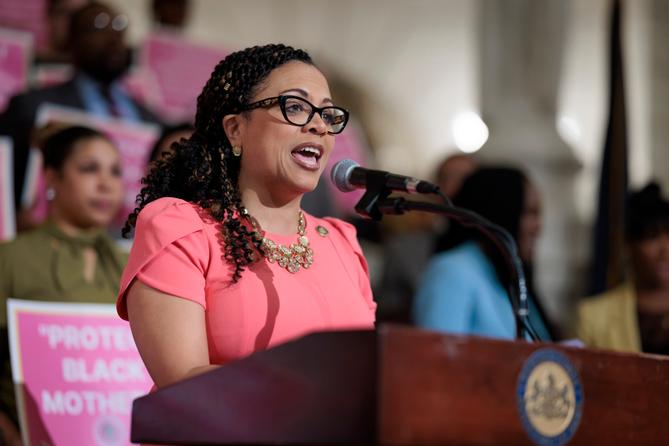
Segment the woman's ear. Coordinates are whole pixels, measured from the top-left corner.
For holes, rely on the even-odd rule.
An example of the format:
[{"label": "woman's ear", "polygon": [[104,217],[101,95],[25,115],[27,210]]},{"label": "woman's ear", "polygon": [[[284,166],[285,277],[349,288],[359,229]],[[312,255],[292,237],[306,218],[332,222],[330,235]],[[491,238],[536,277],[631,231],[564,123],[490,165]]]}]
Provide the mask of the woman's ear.
[{"label": "woman's ear", "polygon": [[52,188],[56,185],[58,177],[59,177],[58,173],[55,169],[51,168],[46,168],[44,171],[44,176],[47,188]]},{"label": "woman's ear", "polygon": [[222,122],[223,129],[226,135],[232,146],[243,146],[244,121],[243,117],[239,114],[233,114],[231,115],[227,115],[223,117]]}]

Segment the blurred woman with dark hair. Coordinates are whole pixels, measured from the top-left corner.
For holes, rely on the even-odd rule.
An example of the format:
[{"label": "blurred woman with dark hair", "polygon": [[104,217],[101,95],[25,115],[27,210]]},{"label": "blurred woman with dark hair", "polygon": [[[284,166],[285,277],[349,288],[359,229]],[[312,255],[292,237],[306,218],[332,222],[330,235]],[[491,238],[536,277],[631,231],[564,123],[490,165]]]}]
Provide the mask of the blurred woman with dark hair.
[{"label": "blurred woman with dark hair", "polygon": [[[453,223],[438,240],[436,249],[438,253],[431,261],[421,282],[413,307],[413,317],[416,324],[429,329],[462,334],[474,334],[491,337],[513,339],[516,333],[514,316],[507,289],[513,276],[498,250],[479,231]],[[555,336],[536,298],[533,285],[532,271],[536,242],[541,229],[541,199],[538,191],[523,172],[514,168],[482,167],[466,179],[453,201],[455,205],[472,211],[507,230],[515,240],[527,276],[530,298],[530,321],[542,340],[550,340]]]},{"label": "blurred woman with dark hair", "polygon": [[[114,302],[122,270],[127,256],[120,251],[107,233],[107,227],[120,209],[123,197],[120,153],[105,135],[88,127],[72,126],[56,132],[45,141],[43,150],[49,212],[48,221],[36,230],[20,234],[14,241],[0,245],[0,298],[15,298],[59,301]],[[0,315],[5,323],[4,303]]]},{"label": "blurred woman with dark hair", "polygon": [[642,189],[631,194],[628,201],[626,238],[629,261],[629,279],[621,285],[602,294],[585,300],[579,304],[576,333],[588,346],[624,351],[669,354],[669,202],[662,195],[660,187],[655,183],[651,183]]}]

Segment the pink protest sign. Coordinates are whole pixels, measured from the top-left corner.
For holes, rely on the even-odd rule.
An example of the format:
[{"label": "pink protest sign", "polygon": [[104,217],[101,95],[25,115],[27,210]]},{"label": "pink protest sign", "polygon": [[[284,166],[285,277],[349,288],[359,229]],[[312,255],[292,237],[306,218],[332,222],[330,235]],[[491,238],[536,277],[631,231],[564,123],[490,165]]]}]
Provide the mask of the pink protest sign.
[{"label": "pink protest sign", "polygon": [[15,216],[14,195],[12,145],[10,137],[0,137],[0,241],[9,240],[13,239],[16,233]]},{"label": "pink protest sign", "polygon": [[140,50],[140,69],[143,74],[137,75],[145,81],[145,90],[142,94],[146,99],[150,107],[163,115],[166,119],[174,122],[179,121],[192,121],[195,115],[196,99],[218,62],[226,56],[229,51],[194,43],[186,40],[180,35],[163,31],[151,34],[144,42]]},{"label": "pink protest sign", "polygon": [[339,161],[345,159],[351,159],[363,166],[367,167],[369,156],[369,152],[360,127],[354,120],[350,120],[347,126],[342,133],[336,136],[335,146],[328,160],[325,173],[328,177],[327,183],[330,189],[338,215],[350,215],[355,213],[354,207],[362,196],[365,191],[359,190],[351,192],[342,192],[335,187],[329,179],[331,168]]},{"label": "pink protest sign", "polygon": [[60,122],[88,126],[96,129],[106,134],[117,145],[121,154],[123,174],[123,180],[125,191],[124,205],[120,212],[116,223],[122,223],[135,206],[135,199],[141,188],[141,179],[146,171],[148,156],[152,147],[159,135],[160,130],[158,126],[150,124],[133,122],[122,119],[96,117],[81,111],[50,104],[40,106],[37,116],[37,126],[45,125],[50,122]]},{"label": "pink protest sign", "polygon": [[61,84],[72,78],[74,69],[72,65],[55,63],[53,64],[41,64],[33,68],[32,74],[31,85],[36,88],[42,88]]},{"label": "pink protest sign", "polygon": [[0,9],[0,26],[8,28],[26,31],[31,34],[38,48],[42,48],[46,45],[47,31],[45,24],[46,18],[46,0],[2,0],[2,6]]},{"label": "pink protest sign", "polygon": [[111,446],[131,444],[129,431],[132,401],[150,390],[152,382],[136,349],[128,323],[117,316],[114,305],[40,302],[10,299],[8,305],[8,322],[12,368],[24,444],[37,445],[88,445]]},{"label": "pink protest sign", "polygon": [[32,38],[30,34],[23,32],[0,28],[0,111],[4,110],[11,96],[26,89],[28,81],[30,58],[31,58]]}]

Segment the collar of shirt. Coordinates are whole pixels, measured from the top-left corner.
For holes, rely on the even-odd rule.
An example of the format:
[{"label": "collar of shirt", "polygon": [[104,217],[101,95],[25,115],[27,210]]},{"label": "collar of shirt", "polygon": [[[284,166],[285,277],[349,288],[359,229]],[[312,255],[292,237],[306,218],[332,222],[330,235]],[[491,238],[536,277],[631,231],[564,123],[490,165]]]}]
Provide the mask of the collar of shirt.
[{"label": "collar of shirt", "polygon": [[[102,89],[104,88],[101,84],[86,74],[80,72],[75,75],[74,82],[80,94],[86,110],[95,116],[106,117],[112,117],[109,104]],[[121,118],[136,121],[141,120],[138,110],[133,101],[118,82],[114,82],[109,87],[109,95],[112,101]]]}]

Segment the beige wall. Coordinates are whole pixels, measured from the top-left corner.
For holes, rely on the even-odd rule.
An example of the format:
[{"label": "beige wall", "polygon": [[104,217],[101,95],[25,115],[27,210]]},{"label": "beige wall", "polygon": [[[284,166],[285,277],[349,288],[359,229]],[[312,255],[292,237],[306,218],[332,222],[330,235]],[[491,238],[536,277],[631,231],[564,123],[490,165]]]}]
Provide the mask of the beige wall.
[{"label": "beige wall", "polygon": [[[453,143],[449,121],[460,111],[479,110],[479,10],[481,2],[477,0],[340,0],[334,8],[330,0],[195,0],[186,34],[197,41],[232,48],[240,48],[259,43],[281,41],[307,49],[335,78],[341,78],[364,96],[357,106],[379,154],[379,164],[389,168],[396,167],[414,174],[429,171],[425,166],[441,156]],[[569,4],[564,52],[553,56],[563,60],[557,115],[574,117],[581,139],[569,142],[578,158],[587,166],[598,164],[605,118],[606,97],[607,17],[610,0],[566,0]],[[653,17],[653,2],[649,0],[626,0],[625,5],[627,15],[625,44],[628,67],[628,101],[630,108],[630,133],[632,181],[639,185],[653,174],[650,119],[652,29],[658,27],[658,17]],[[109,0],[117,7],[131,16],[130,38],[136,44],[149,29],[149,0]]]},{"label": "beige wall", "polygon": [[[328,0],[200,0],[195,2],[187,34],[198,41],[234,48],[278,41],[306,48],[331,77],[340,78],[362,95],[348,104],[368,131],[381,167],[422,176],[430,171],[431,164],[444,155],[446,149],[452,146],[450,121],[456,113],[465,110],[477,110],[478,90],[476,39],[477,2],[468,0],[371,1],[343,0],[334,3]],[[131,38],[136,42],[148,31],[147,1],[115,0],[114,4],[132,17]]]}]

